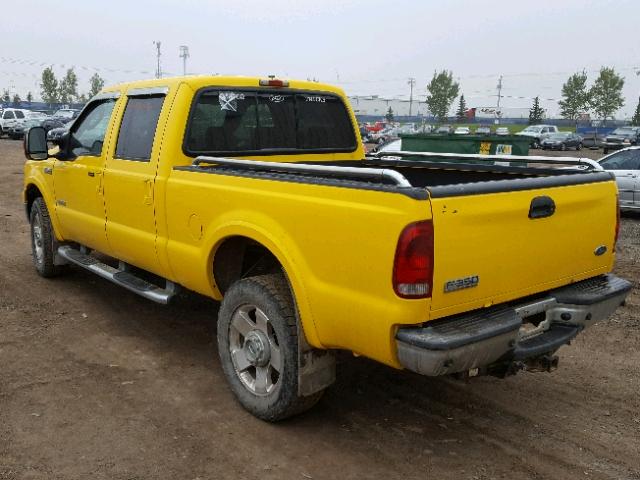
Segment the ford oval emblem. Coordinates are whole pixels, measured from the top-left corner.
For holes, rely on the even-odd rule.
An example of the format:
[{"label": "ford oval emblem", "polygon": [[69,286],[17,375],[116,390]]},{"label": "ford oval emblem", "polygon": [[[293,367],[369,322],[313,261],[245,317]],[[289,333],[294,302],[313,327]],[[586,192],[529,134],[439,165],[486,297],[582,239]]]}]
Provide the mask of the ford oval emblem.
[{"label": "ford oval emblem", "polygon": [[607,247],[604,245],[600,245],[595,249],[594,253],[596,256],[600,256],[607,252]]}]

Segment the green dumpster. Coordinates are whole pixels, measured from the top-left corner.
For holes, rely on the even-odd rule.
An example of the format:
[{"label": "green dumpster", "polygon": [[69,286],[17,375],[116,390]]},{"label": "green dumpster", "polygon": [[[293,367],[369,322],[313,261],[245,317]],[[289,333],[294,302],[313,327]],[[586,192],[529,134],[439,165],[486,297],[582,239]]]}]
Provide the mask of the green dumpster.
[{"label": "green dumpster", "polygon": [[[444,153],[476,154],[491,155],[528,155],[530,138],[522,136],[471,135],[439,134],[411,134],[409,135],[400,135],[401,141],[401,150],[406,151]],[[466,158],[464,163],[472,163]]]}]

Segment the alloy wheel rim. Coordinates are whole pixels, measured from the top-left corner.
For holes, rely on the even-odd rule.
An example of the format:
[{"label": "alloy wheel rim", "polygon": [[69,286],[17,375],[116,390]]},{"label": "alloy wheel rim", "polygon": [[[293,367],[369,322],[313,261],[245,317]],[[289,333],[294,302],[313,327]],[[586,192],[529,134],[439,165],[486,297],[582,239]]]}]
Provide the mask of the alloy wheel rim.
[{"label": "alloy wheel rim", "polygon": [[283,368],[283,361],[280,346],[272,324],[268,317],[261,309],[254,305],[246,304],[236,309],[232,316],[229,329],[229,349],[234,369],[243,386],[253,394],[259,396],[266,396],[273,392],[279,384]]},{"label": "alloy wheel rim", "polygon": [[42,230],[40,214],[38,212],[34,218],[32,230],[33,242],[35,256],[38,263],[42,263],[43,258],[44,254],[44,248]]}]

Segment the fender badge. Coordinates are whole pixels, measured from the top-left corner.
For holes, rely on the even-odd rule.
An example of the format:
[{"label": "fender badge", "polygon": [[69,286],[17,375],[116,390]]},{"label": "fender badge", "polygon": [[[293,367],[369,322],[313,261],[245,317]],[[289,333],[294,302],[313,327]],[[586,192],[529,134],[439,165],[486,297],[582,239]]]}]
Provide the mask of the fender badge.
[{"label": "fender badge", "polygon": [[594,253],[596,256],[600,256],[607,252],[607,247],[604,245],[600,245],[595,249]]},{"label": "fender badge", "polygon": [[444,289],[445,293],[455,291],[462,289],[470,288],[478,286],[479,281],[479,277],[480,276],[476,275],[466,277],[452,280],[445,282]]}]

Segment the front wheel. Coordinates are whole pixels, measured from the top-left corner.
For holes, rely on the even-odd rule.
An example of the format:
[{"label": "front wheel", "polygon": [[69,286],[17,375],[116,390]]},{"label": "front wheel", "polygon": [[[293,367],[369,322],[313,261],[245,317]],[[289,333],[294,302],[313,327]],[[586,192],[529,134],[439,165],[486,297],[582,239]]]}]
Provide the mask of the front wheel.
[{"label": "front wheel", "polygon": [[223,370],[234,394],[243,407],[258,418],[272,422],[287,418],[309,409],[319,400],[322,392],[305,397],[298,395],[298,329],[293,298],[283,274],[271,274],[242,279],[233,284],[225,294],[219,311],[217,333],[219,354]]},{"label": "front wheel", "polygon": [[33,203],[30,212],[31,241],[32,247],[32,252],[34,264],[39,275],[47,278],[59,275],[63,270],[63,266],[55,265],[54,261],[55,255],[55,238],[48,210],[42,197],[37,197]]},{"label": "front wheel", "polygon": [[608,154],[608,149],[606,148],[603,149],[603,154],[606,154],[604,155]]},{"label": "front wheel", "polygon": [[576,146],[576,151],[581,151],[583,147],[583,145],[584,144],[580,143]]}]

